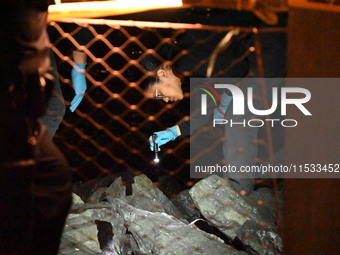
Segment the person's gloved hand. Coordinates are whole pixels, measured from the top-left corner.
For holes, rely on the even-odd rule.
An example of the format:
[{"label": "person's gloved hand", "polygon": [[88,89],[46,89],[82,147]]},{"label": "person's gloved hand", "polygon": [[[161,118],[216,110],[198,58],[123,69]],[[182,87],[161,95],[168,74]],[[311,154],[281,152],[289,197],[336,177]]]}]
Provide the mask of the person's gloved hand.
[{"label": "person's gloved hand", "polygon": [[[158,149],[160,152],[160,148],[159,147],[171,141],[175,140],[178,136],[178,131],[176,126],[171,127],[163,131],[153,133],[157,135],[157,138],[155,139],[155,143],[158,144]],[[150,143],[150,147],[151,151],[154,151],[154,143],[152,135],[149,138]]]},{"label": "person's gloved hand", "polygon": [[[221,97],[221,104],[217,107],[214,110],[214,117],[213,115],[214,120],[220,119],[224,119],[225,113],[226,112],[229,105],[232,99],[232,96],[226,95],[228,94],[223,93]],[[216,123],[218,123],[217,121]]]},{"label": "person's gloved hand", "polygon": [[84,64],[75,63],[75,67],[73,67],[71,73],[71,77],[73,85],[75,92],[75,96],[71,102],[70,108],[71,112],[75,112],[74,111],[78,106],[82,100],[84,96],[84,94],[87,88],[86,83],[85,71],[86,63]]}]

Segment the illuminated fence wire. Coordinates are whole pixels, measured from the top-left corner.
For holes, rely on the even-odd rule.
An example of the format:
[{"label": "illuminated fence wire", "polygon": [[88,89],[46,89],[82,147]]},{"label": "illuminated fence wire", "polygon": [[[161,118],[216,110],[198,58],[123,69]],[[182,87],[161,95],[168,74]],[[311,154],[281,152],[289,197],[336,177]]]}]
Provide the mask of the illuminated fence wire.
[{"label": "illuminated fence wire", "polygon": [[[129,171],[134,174],[145,173],[155,182],[159,176],[165,175],[173,177],[182,185],[192,185],[189,175],[189,139],[185,138],[165,145],[161,152],[161,162],[157,166],[152,162],[153,156],[149,148],[148,138],[153,132],[162,130],[175,124],[183,118],[188,118],[189,110],[189,84],[184,84],[185,96],[184,100],[170,104],[145,98],[140,85],[149,77],[155,74],[151,71],[146,69],[142,63],[147,56],[151,55],[161,63],[166,61],[172,65],[176,65],[177,61],[184,57],[192,59],[197,64],[189,70],[184,70],[181,74],[183,78],[192,76],[195,71],[208,63],[209,59],[192,54],[196,47],[207,45],[217,36],[226,34],[235,27],[222,27],[197,24],[181,24],[175,23],[80,19],[61,22],[51,22],[49,28],[53,51],[57,58],[58,69],[66,106],[69,106],[74,94],[70,77],[72,62],[71,56],[72,50],[79,49],[84,51],[88,57],[86,70],[87,86],[85,97],[74,113],[67,111],[54,140],[67,158],[73,170],[75,181],[85,181],[95,179],[113,173]],[[264,28],[240,27],[240,32],[242,36],[264,33],[285,32],[285,28]],[[191,39],[196,42],[188,47],[180,47],[177,42],[185,35],[192,30],[199,30],[204,31],[204,37],[195,38],[193,34]],[[170,59],[163,53],[170,49],[173,54]],[[245,54],[253,54],[250,45]],[[268,146],[267,141],[260,141],[264,146]],[[262,63],[261,56],[258,56],[258,63]],[[225,66],[226,70],[231,66]]]}]

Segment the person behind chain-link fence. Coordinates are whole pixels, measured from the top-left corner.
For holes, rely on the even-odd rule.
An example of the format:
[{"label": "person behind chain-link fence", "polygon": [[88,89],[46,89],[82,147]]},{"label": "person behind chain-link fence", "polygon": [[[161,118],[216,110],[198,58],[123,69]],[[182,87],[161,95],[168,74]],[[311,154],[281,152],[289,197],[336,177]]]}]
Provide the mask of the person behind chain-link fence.
[{"label": "person behind chain-link fence", "polygon": [[[229,78],[231,84],[239,86],[247,99],[247,88],[252,86],[255,97],[254,104],[255,109],[262,109],[263,106],[261,101],[262,93],[261,87],[259,83],[254,82],[250,79],[244,79],[244,77],[259,77],[259,72],[254,51],[249,54],[249,50],[254,44],[254,35],[249,34],[248,36],[236,38],[231,43],[227,49],[218,56],[212,77]],[[165,130],[156,132],[157,138],[155,141],[160,146],[181,137],[192,135],[195,130],[208,123],[209,119],[225,119],[229,121],[232,118],[234,122],[247,122],[253,119],[263,119],[263,116],[256,116],[250,112],[246,106],[244,115],[233,116],[232,92],[227,89],[214,89],[211,85],[208,89],[210,94],[216,95],[217,106],[210,110],[206,116],[198,115],[192,116],[190,112],[190,121],[181,121],[175,125]],[[247,126],[243,128],[236,126],[225,125],[224,130],[223,154],[226,164],[232,165],[239,169],[242,166],[251,166],[255,164],[258,154],[258,145],[256,141],[258,137],[259,128]],[[162,66],[158,70],[157,68],[160,64],[157,59],[150,57],[145,59],[144,66],[149,70],[156,70],[156,78],[144,85],[145,93],[147,97],[164,100],[166,102],[175,101],[183,99],[182,82],[169,66]],[[265,77],[284,77],[284,49],[285,41],[281,34],[272,33],[263,38],[263,47],[265,66]],[[222,175],[229,179],[234,187],[243,194],[249,194],[253,191],[255,182],[255,173],[239,173],[227,172]],[[192,54],[200,56],[207,59],[218,43],[194,48]],[[178,61],[174,64],[177,70],[182,72],[190,70],[195,64],[189,54],[185,59]],[[277,80],[265,88],[269,106],[271,103],[271,88],[281,86],[281,79]],[[198,77],[205,78],[208,66],[206,65],[194,70],[193,77]],[[193,36],[191,31],[182,40],[187,45],[194,42],[192,38],[197,38],[197,35]],[[190,97],[191,100],[195,98],[199,101],[195,106],[200,107],[200,100],[202,91],[199,91],[196,97]],[[150,136],[150,149],[154,150],[153,139],[154,137]],[[194,31],[195,34],[204,33],[204,31]]]},{"label": "person behind chain-link fence", "polygon": [[[233,98],[228,90],[216,90],[211,86],[204,84],[205,91],[210,90],[212,94],[217,95],[219,103],[217,107],[213,109],[210,106],[207,115],[193,115],[191,112],[189,121],[181,121],[175,125],[165,130],[156,132],[157,137],[155,141],[150,136],[150,149],[154,151],[154,142],[161,146],[180,137],[184,137],[190,135],[199,128],[208,123],[212,115],[214,119],[224,119],[228,108]],[[150,83],[145,92],[146,96],[164,100],[166,102],[171,102],[183,99],[183,92],[181,86],[181,80],[173,72],[171,66],[162,66],[157,72],[157,78],[154,83]],[[248,154],[247,159],[251,160],[253,154],[256,154],[255,148],[251,149],[249,143],[255,146],[251,141],[257,137],[257,129],[250,129],[251,133],[245,132],[241,132],[237,128],[231,129],[233,133],[228,132],[229,137],[230,136],[236,137],[232,144],[228,140],[228,145],[230,148],[225,155],[229,164],[236,164],[235,161],[238,154],[234,155],[232,159],[228,156],[231,152],[235,150],[236,143],[243,141],[248,144],[249,151],[242,154]],[[252,191],[254,184],[254,177],[248,174],[247,176],[244,175],[240,177],[230,173],[227,177],[229,178],[235,188],[240,191],[245,191],[249,193]],[[195,90],[190,93],[196,95],[191,97],[191,99],[195,98],[197,103],[199,104],[202,92]],[[248,162],[243,160],[241,164],[251,164]],[[209,101],[207,105],[211,105]]]},{"label": "person behind chain-link fence", "polygon": [[[53,67],[48,71],[53,77],[54,84],[52,92],[44,115],[40,117],[41,122],[46,126],[49,135],[52,140],[64,116],[66,111],[66,107],[63,95],[62,90],[58,76],[58,71],[55,56],[51,49],[50,54],[51,66]],[[84,96],[84,94],[87,88],[86,81],[85,73],[87,54],[79,50],[72,51],[73,65],[71,71],[71,79],[75,94],[74,98],[70,101],[70,111],[74,112],[81,102]]]}]

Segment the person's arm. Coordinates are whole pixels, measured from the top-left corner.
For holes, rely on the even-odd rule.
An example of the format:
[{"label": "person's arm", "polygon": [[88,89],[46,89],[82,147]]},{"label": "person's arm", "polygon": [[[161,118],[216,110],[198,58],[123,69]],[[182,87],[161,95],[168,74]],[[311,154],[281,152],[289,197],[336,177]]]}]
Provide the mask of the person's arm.
[{"label": "person's arm", "polygon": [[[176,125],[161,131],[155,132],[149,137],[150,147],[151,151],[154,151],[154,144],[155,142],[158,146],[158,150],[160,150],[160,148],[159,147],[169,142],[175,140],[179,135],[180,137],[180,130],[178,125]],[[153,135],[156,135],[156,139],[154,139]]]},{"label": "person's arm", "polygon": [[74,65],[71,72],[71,77],[73,85],[75,92],[75,96],[71,102],[70,109],[73,113],[82,100],[84,96],[84,94],[87,88],[86,83],[85,70],[86,66],[87,54],[81,51],[77,50],[73,51],[73,55]]},{"label": "person's arm", "polygon": [[80,50],[75,50],[77,51],[73,51],[73,59],[76,65],[77,64],[86,64],[87,60],[87,54]]},{"label": "person's arm", "polygon": [[[190,97],[191,101],[190,121],[188,120],[179,121],[177,124],[165,130],[156,132],[157,138],[154,141],[153,136],[149,137],[150,144],[150,148],[153,152],[154,148],[154,142],[158,144],[158,148],[163,145],[178,138],[179,136],[184,137],[192,134],[196,130],[202,126],[208,123],[209,119],[210,119],[213,112],[214,107],[208,107],[208,115],[200,115],[201,107],[200,102],[201,98],[202,90],[195,90]],[[208,100],[210,106],[210,100]]]}]

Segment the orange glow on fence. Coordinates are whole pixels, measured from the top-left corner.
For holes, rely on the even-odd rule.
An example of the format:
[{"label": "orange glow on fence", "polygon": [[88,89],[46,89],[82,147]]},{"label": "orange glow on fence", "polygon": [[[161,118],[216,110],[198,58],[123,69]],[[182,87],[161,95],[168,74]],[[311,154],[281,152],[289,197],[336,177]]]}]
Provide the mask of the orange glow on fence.
[{"label": "orange glow on fence", "polygon": [[118,0],[114,1],[95,1],[89,2],[67,3],[60,4],[50,5],[49,10],[49,14],[48,21],[58,21],[67,18],[92,18],[109,16],[129,14],[138,12],[151,10],[163,8],[178,7],[182,6],[182,1],[180,0]]},{"label": "orange glow on fence", "polygon": [[340,4],[333,0],[329,1],[319,1],[299,0],[288,0],[288,5],[291,9],[292,7],[296,8],[313,9],[323,11],[340,12]]}]

